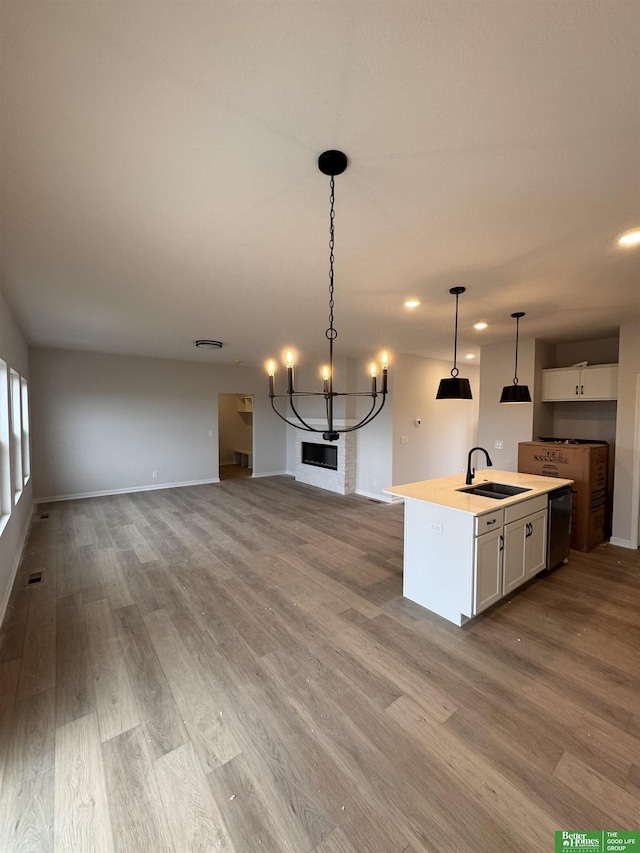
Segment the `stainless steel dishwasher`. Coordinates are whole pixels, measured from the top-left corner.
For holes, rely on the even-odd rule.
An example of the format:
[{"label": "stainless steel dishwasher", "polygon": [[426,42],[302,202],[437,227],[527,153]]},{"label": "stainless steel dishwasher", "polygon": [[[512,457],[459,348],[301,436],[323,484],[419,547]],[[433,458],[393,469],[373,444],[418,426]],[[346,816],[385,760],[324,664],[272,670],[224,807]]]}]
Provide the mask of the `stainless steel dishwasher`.
[{"label": "stainless steel dishwasher", "polygon": [[551,570],[562,562],[567,562],[570,550],[572,509],[572,486],[562,486],[548,493],[548,530],[547,553],[547,569]]}]

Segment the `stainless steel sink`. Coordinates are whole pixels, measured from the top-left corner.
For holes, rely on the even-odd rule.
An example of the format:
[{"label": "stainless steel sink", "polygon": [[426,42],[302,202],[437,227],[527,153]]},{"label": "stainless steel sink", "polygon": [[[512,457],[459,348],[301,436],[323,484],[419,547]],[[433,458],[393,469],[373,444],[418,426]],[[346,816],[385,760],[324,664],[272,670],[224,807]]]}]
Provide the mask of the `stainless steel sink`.
[{"label": "stainless steel sink", "polygon": [[492,482],[484,482],[458,489],[456,490],[477,496],[487,497],[500,500],[532,490],[528,487],[520,487],[511,485]]}]

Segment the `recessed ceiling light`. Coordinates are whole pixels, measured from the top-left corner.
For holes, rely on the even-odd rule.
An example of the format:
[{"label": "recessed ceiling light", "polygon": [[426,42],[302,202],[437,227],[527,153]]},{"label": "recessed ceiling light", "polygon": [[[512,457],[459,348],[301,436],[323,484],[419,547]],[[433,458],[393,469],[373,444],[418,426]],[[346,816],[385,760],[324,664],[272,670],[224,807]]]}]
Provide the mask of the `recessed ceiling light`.
[{"label": "recessed ceiling light", "polygon": [[624,233],[618,238],[618,244],[622,246],[634,246],[640,244],[640,227],[635,229],[631,230]]},{"label": "recessed ceiling light", "polygon": [[465,353],[465,358],[470,360],[475,358],[476,357],[474,353],[467,353],[466,355]]},{"label": "recessed ceiling light", "polygon": [[206,339],[200,339],[195,341],[195,346],[199,348],[206,349],[219,349],[223,346],[222,342],[214,340]]},{"label": "recessed ceiling light", "polygon": [[483,330],[487,328],[488,326],[487,322],[482,321],[474,324],[474,329],[479,330]]},{"label": "recessed ceiling light", "polygon": [[408,299],[404,302],[404,306],[408,308],[414,308],[418,307],[421,303],[420,304],[420,300],[413,298],[409,299]]}]

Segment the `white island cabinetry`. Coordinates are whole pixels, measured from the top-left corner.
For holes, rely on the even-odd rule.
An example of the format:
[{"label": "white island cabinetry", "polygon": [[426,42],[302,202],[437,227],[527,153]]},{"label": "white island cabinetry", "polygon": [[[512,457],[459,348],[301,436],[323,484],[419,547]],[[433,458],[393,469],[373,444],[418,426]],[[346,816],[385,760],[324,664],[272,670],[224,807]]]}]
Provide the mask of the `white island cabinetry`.
[{"label": "white island cabinetry", "polygon": [[547,496],[543,495],[525,500],[505,509],[504,546],[504,585],[503,594],[508,594],[531,577],[546,568],[547,520]]},{"label": "white island cabinetry", "polygon": [[527,491],[500,500],[460,492],[466,486],[462,475],[385,489],[389,493],[405,497],[405,511],[403,591],[404,596],[460,626],[498,601],[546,567],[547,521],[548,492],[572,481],[487,469],[476,474],[474,486],[489,481],[518,486]]},{"label": "white island cabinetry", "polygon": [[499,528],[491,532],[476,536],[474,551],[474,598],[473,615],[476,615],[497,601],[502,597],[503,554],[504,540],[502,525]]}]

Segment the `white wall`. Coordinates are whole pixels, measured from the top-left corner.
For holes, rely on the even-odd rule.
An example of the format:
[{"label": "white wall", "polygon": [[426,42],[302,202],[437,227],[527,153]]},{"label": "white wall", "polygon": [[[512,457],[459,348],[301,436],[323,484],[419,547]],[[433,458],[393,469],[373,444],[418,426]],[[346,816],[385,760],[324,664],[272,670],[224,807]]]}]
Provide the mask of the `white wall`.
[{"label": "white wall", "polygon": [[617,363],[619,359],[619,337],[582,341],[556,345],[556,359],[554,367],[568,367],[585,360],[590,364],[598,364]]},{"label": "white wall", "polygon": [[240,412],[238,408],[238,397],[234,394],[219,394],[218,398],[219,464],[223,465],[236,462],[234,450],[251,450],[253,446],[253,412]]},{"label": "white wall", "polygon": [[[534,407],[532,403],[524,404],[500,404],[500,398],[503,387],[512,383],[515,351],[513,342],[482,347],[480,371],[480,399],[478,433],[478,444],[489,452],[495,468],[508,471],[517,471],[518,442],[531,440],[533,436]],[[518,374],[519,383],[529,387],[533,400],[536,377],[536,341],[532,339],[519,339]],[[495,446],[495,441],[503,441],[503,448],[498,450]]]},{"label": "white wall", "polygon": [[533,415],[532,438],[536,439],[542,436],[554,436],[554,409],[553,404],[541,402],[542,392],[542,370],[556,367],[556,349],[555,345],[536,339],[534,344],[535,374],[534,387],[529,386],[533,402]]},{"label": "white wall", "polygon": [[[32,478],[24,488],[17,502],[13,507],[11,514],[0,534],[0,625],[3,618],[11,589],[21,555],[22,548],[31,517],[32,503]],[[0,293],[0,358],[23,377],[30,379],[28,353],[27,345],[4,299]],[[6,393],[4,387],[1,392]]]},{"label": "white wall", "polygon": [[[474,400],[435,400],[440,380],[450,376],[451,363],[408,355],[395,355],[394,360],[393,417],[393,485],[455,474],[465,469],[468,451],[476,443],[479,403],[479,367],[463,363],[460,367],[461,376],[469,378]],[[421,425],[416,427],[415,420],[421,419]],[[403,435],[407,438],[407,443],[402,442]]]},{"label": "white wall", "polygon": [[639,475],[640,455],[640,401],[638,397],[638,389],[640,381],[640,323],[624,324],[620,328],[618,390],[616,435],[616,448],[612,532],[612,543],[629,547],[638,548],[639,508],[638,493],[640,489]]},{"label": "white wall", "polygon": [[[381,500],[390,501],[390,497],[383,494],[382,489],[394,484],[393,477],[393,409],[395,405],[395,384],[399,375],[395,357],[389,372],[390,391],[387,396],[383,410],[371,423],[356,432],[357,440],[356,473],[356,493]],[[361,416],[366,413],[369,407],[363,411],[361,406],[358,410]]]},{"label": "white wall", "polygon": [[34,349],[31,353],[31,373],[34,494],[38,499],[125,490],[218,479],[218,394],[235,392],[240,388],[254,395],[255,458],[254,475],[283,472],[285,467],[285,428],[270,410],[264,371],[238,367],[217,367],[207,364],[58,350]]}]

